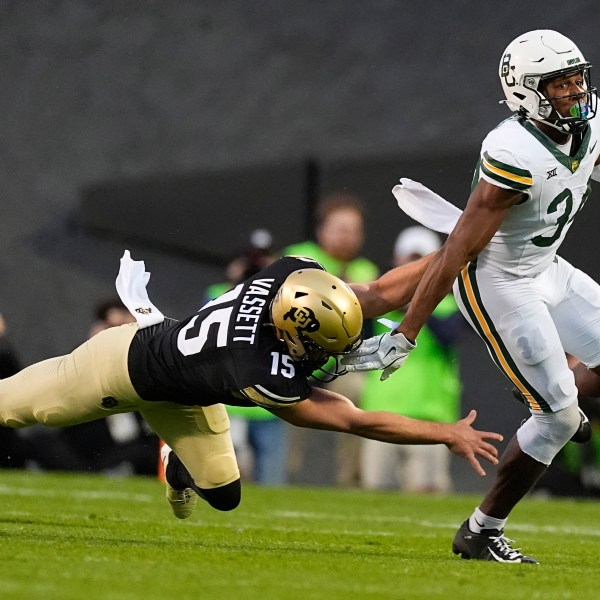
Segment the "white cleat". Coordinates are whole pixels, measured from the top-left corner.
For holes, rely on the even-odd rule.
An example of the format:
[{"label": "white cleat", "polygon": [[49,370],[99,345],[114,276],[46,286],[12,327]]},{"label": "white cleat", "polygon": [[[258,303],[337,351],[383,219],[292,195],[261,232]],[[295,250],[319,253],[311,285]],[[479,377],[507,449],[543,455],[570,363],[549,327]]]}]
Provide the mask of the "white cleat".
[{"label": "white cleat", "polygon": [[182,490],[177,490],[170,485],[166,479],[166,472],[171,450],[170,446],[164,445],[161,449],[161,460],[164,468],[166,487],[166,497],[168,502],[175,517],[179,519],[186,519],[191,516],[196,506],[198,495],[190,488],[186,488]]}]

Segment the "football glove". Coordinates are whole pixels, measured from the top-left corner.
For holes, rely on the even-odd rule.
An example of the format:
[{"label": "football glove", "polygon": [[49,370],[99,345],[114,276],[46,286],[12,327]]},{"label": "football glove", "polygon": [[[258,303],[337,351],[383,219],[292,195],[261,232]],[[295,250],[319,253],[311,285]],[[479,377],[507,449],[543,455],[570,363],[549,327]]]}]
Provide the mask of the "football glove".
[{"label": "football glove", "polygon": [[355,350],[343,356],[342,363],[348,372],[365,371],[384,369],[380,378],[382,382],[403,365],[410,351],[417,346],[409,341],[402,333],[391,335],[390,331],[379,336],[373,337],[366,340]]}]

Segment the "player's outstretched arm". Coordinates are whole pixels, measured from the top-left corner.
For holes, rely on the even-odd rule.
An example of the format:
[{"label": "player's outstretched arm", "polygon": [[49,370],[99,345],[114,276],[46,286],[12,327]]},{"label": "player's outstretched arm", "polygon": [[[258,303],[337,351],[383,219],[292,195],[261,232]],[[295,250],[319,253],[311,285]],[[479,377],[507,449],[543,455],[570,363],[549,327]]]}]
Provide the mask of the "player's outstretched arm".
[{"label": "player's outstretched arm", "polygon": [[337,431],[395,444],[445,444],[451,452],[467,460],[479,475],[484,476],[485,472],[478,459],[483,458],[494,465],[498,463],[498,450],[490,441],[502,441],[503,437],[499,433],[478,431],[471,426],[476,417],[476,411],[472,410],[467,417],[451,424],[417,420],[388,412],[364,411],[358,408],[345,397],[325,389],[315,388],[309,398],[291,407],[272,411],[277,416],[293,425],[310,428]]},{"label": "player's outstretched arm", "polygon": [[373,282],[366,284],[349,284],[359,300],[365,318],[373,318],[404,306],[410,302],[421,279],[435,254],[433,253],[416,261],[392,269]]},{"label": "player's outstretched arm", "polygon": [[[404,363],[410,351],[415,347],[414,343],[420,330],[442,298],[449,292],[456,277],[465,264],[476,257],[489,242],[512,206],[522,200],[523,193],[500,188],[481,180],[470,197],[466,207],[442,249],[422,259],[427,262],[417,266],[417,270],[411,276],[400,270],[389,272],[389,278],[396,278],[396,284],[402,287],[405,273],[408,284],[406,289],[412,293],[411,303],[401,323],[393,332],[365,340],[361,346],[343,357],[342,362],[347,371],[363,371],[383,369],[382,380],[388,377]],[[371,316],[384,306],[386,301],[393,302],[399,300],[399,295],[394,297],[387,287],[394,279],[386,280],[384,276],[363,290],[359,299],[366,309],[366,315]],[[412,282],[417,287],[411,288]]]}]

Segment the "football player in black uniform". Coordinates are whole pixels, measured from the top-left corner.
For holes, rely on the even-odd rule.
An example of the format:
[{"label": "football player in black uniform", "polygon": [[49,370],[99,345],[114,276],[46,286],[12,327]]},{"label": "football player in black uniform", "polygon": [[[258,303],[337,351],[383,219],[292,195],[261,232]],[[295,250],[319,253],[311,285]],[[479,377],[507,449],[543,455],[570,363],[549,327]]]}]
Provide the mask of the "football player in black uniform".
[{"label": "football player in black uniform", "polygon": [[454,453],[466,459],[479,474],[485,475],[477,456],[497,464],[497,449],[487,440],[502,440],[501,435],[472,429],[476,411],[454,424],[419,421],[391,413],[362,411],[341,395],[311,385],[310,376],[329,359],[354,349],[360,342],[364,314],[370,318],[409,301],[429,258],[392,270],[371,284],[350,287],[312,260],[285,256],[181,321],[168,320],[140,329],[136,322],[102,331],[69,354],[37,363],[0,382],[0,424],[15,428],[40,423],[52,426],[71,425],[119,412],[138,411],[166,444],[161,453],[166,475],[168,500],[176,517],[185,518],[192,514],[198,495],[219,511],[235,509],[241,498],[240,476],[229,431],[229,421],[224,405],[263,406],[292,425],[338,431],[398,444],[444,444]]}]

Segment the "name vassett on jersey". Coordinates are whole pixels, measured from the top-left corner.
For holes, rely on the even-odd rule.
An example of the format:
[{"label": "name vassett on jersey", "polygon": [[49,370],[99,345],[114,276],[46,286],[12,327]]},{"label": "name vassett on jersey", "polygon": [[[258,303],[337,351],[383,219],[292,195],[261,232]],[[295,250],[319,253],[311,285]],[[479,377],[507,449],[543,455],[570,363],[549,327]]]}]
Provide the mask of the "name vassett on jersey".
[{"label": "name vassett on jersey", "polygon": [[254,280],[243,297],[234,321],[234,332],[233,341],[247,342],[250,344],[254,343],[255,335],[262,312],[266,302],[265,298],[268,294],[274,282],[273,278],[261,279]]}]

